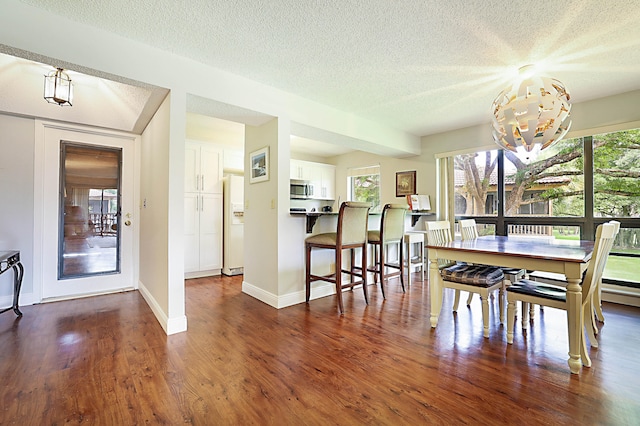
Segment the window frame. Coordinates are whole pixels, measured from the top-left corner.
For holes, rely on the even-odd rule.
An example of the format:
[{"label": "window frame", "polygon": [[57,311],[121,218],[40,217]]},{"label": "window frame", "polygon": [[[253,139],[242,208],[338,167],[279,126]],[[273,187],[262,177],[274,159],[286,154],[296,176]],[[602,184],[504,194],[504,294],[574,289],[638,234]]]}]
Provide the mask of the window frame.
[{"label": "window frame", "polygon": [[[498,148],[497,161],[498,184],[497,189],[498,208],[496,216],[456,215],[454,211],[454,220],[467,219],[475,219],[478,224],[494,225],[496,235],[507,235],[508,225],[538,225],[561,226],[572,226],[580,228],[580,239],[594,240],[597,226],[611,220],[619,221],[621,228],[640,228],[640,218],[618,217],[594,217],[594,170],[593,135],[582,136],[584,161],[583,173],[584,177],[584,211],[582,217],[505,216],[504,211],[505,193],[504,180],[504,167],[505,159],[503,150]],[[640,282],[616,280],[605,278],[603,283],[627,287],[640,288]],[[640,258],[640,254],[624,253],[616,253],[613,249],[610,256],[616,256]],[[487,147],[479,147],[476,152],[484,152]],[[459,153],[450,153],[451,158]],[[451,196],[455,196],[455,191],[451,190]]]}]

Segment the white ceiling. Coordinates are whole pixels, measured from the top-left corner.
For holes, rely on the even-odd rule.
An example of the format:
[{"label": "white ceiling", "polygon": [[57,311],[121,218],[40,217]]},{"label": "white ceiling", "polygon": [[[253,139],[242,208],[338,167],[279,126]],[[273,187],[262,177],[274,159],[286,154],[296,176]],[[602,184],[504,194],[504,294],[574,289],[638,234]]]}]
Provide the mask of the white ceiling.
[{"label": "white ceiling", "polygon": [[28,4],[210,65],[418,136],[489,122],[492,100],[508,83],[518,67],[535,62],[544,73],[564,82],[575,103],[640,88],[640,3],[636,0],[540,0],[528,3],[499,0],[413,0],[331,0],[319,2],[294,0],[194,0],[179,2],[172,0],[137,1],[123,0],[73,2],[54,0],[22,0]]}]

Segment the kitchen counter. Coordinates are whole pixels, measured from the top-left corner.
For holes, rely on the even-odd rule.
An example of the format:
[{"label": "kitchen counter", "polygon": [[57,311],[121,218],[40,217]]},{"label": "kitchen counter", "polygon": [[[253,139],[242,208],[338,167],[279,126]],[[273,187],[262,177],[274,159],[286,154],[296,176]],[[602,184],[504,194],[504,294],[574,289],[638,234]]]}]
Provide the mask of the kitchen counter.
[{"label": "kitchen counter", "polygon": [[[339,212],[321,212],[317,211],[313,212],[295,211],[289,211],[292,216],[302,217],[306,217],[306,233],[312,233],[314,225],[315,225],[319,217],[324,216],[337,216]],[[411,216],[411,226],[415,226],[420,217],[427,216],[435,216],[435,213],[425,212],[420,212],[408,211],[407,215]],[[371,216],[378,215],[382,214],[379,212],[370,212],[369,215]]]}]

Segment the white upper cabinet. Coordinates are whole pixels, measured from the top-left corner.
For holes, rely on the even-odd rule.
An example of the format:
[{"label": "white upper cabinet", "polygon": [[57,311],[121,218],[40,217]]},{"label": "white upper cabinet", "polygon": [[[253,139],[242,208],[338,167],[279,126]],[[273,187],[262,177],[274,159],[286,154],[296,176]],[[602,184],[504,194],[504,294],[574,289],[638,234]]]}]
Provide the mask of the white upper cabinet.
[{"label": "white upper cabinet", "polygon": [[335,200],[335,166],[327,164],[322,164],[318,163],[317,167],[319,178],[318,182],[319,182],[316,186],[317,197],[324,200]]},{"label": "white upper cabinet", "polygon": [[290,162],[290,178],[309,181],[314,190],[312,199],[331,200],[335,200],[335,166],[330,164],[312,162],[292,159]]},{"label": "white upper cabinet", "polygon": [[186,142],[185,147],[185,193],[196,192],[215,194],[222,194],[222,152],[218,149],[200,143]]},{"label": "white upper cabinet", "polygon": [[313,176],[313,166],[315,163],[304,161],[291,159],[290,162],[290,179],[311,181]]}]

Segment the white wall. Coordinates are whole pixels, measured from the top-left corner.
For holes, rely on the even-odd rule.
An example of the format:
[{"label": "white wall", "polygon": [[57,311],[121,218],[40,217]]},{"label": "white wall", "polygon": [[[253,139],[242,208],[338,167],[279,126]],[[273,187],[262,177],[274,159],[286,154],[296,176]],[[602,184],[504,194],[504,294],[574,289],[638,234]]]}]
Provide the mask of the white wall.
[{"label": "white wall", "polygon": [[[278,133],[279,119],[275,119],[261,126],[246,126],[245,133],[245,193],[244,257],[245,261],[243,291],[250,293],[260,290],[273,297],[278,295],[278,212],[277,208],[278,196]],[[250,183],[250,154],[255,151],[267,147],[269,151],[269,180],[254,183]],[[265,295],[258,298],[266,301]]]},{"label": "white wall", "polygon": [[[35,124],[33,119],[29,119],[0,114],[0,173],[0,251],[7,250],[19,250],[25,271],[19,304],[28,304],[33,303],[33,256],[34,200],[33,196],[34,184],[34,168]],[[7,271],[0,278],[0,306],[11,306],[12,302],[14,271]]]},{"label": "white wall", "polygon": [[[174,312],[170,310],[170,264],[180,264],[184,272],[183,252],[170,257],[169,248],[169,168],[170,146],[170,95],[163,103],[142,135],[141,140],[140,189],[140,265],[140,276],[139,289],[154,312],[160,323],[168,334],[186,328],[186,320],[184,316],[184,307]],[[171,284],[184,292],[183,276]],[[172,323],[175,320],[184,322],[183,328]],[[179,202],[183,203],[182,193]],[[185,300],[183,295],[178,301]],[[182,232],[182,225],[178,230]],[[182,158],[184,163],[184,152]]]}]

